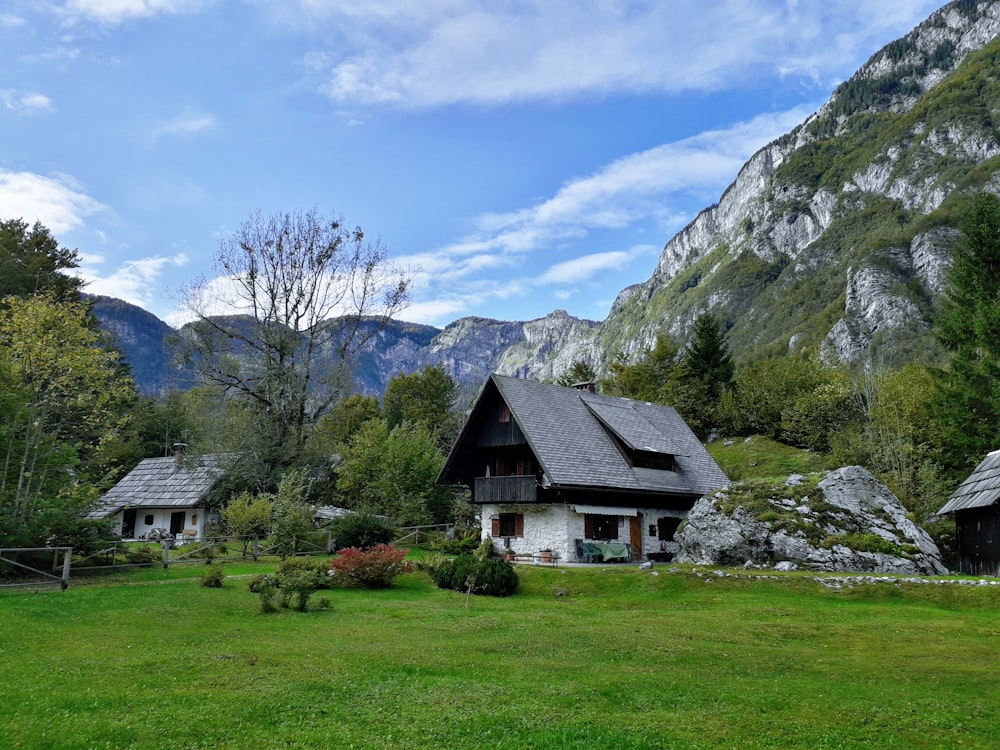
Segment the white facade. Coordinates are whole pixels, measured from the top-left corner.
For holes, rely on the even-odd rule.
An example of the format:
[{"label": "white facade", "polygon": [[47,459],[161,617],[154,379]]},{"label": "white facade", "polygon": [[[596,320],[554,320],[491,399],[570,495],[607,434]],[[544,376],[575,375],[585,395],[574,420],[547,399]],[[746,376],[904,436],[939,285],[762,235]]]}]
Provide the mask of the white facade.
[{"label": "white facade", "polygon": [[[136,507],[134,529],[129,538],[136,539],[146,539],[153,529],[164,529],[170,532],[175,513],[178,520],[183,512],[183,523],[179,525],[179,531],[175,535],[178,539],[201,540],[205,535],[205,528],[218,518],[216,513],[199,508],[178,508],[174,507],[154,508]],[[115,534],[123,535],[123,525],[127,509],[118,512],[113,518]]]},{"label": "white facade", "polygon": [[[542,550],[550,550],[562,561],[578,562],[574,540],[597,541],[585,538],[585,515],[575,511],[572,504],[544,505],[506,505],[484,504],[481,508],[481,539],[493,535],[493,520],[502,513],[520,513],[523,517],[523,534],[519,537],[493,537],[494,546],[499,553],[512,548],[517,555],[533,555]],[[669,541],[660,543],[658,525],[660,518],[682,520],[686,517],[687,511],[656,508],[622,508],[621,515],[616,516],[617,535],[608,541],[626,543],[632,543],[631,518],[637,518],[640,532],[642,559],[652,552],[676,549],[676,543]]]}]

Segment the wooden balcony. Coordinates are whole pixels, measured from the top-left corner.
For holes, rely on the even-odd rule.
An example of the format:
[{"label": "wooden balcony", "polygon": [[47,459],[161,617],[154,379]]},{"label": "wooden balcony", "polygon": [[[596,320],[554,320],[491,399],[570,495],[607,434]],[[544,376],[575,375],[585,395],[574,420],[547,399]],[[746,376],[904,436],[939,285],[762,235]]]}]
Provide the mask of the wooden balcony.
[{"label": "wooden balcony", "polygon": [[536,493],[537,481],[534,475],[519,476],[483,477],[475,479],[473,499],[478,503],[506,504],[511,503],[530,503],[536,501]]}]

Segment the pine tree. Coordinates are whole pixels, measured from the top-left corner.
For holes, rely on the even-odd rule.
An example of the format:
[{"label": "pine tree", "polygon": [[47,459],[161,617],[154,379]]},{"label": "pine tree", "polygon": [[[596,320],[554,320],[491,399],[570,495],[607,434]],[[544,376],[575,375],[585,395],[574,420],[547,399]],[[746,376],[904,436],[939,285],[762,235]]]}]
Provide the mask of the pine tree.
[{"label": "pine tree", "polygon": [[959,473],[966,471],[980,461],[987,452],[1000,447],[1000,199],[991,194],[981,194],[975,198],[961,226],[961,238],[955,250],[949,277],[950,286],[942,304],[942,311],[935,333],[941,346],[950,355],[948,365],[939,378],[938,415],[942,429],[942,462]]},{"label": "pine tree", "polygon": [[679,369],[679,384],[674,393],[675,404],[690,426],[700,437],[705,438],[718,424],[718,403],[723,390],[732,382],[734,366],[718,320],[714,315],[706,313],[698,317],[692,329],[692,336],[684,352]]}]

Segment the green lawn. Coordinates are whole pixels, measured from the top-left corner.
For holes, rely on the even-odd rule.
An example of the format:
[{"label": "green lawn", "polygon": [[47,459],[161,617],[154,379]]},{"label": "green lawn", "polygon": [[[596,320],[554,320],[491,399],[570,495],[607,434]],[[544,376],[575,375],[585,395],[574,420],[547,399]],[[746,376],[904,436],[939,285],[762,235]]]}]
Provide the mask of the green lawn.
[{"label": "green lawn", "polygon": [[662,571],[657,577],[633,568],[556,569],[519,566],[521,590],[511,599],[474,598],[434,588],[422,573],[407,574],[389,591],[332,590],[329,610],[262,615],[244,580],[227,579],[224,589],[203,589],[196,579],[144,573],[131,583],[76,585],[65,591],[0,591],[0,747],[7,748],[582,748],[995,748],[1000,746],[1000,587],[878,585],[829,592],[807,576],[753,579]]}]

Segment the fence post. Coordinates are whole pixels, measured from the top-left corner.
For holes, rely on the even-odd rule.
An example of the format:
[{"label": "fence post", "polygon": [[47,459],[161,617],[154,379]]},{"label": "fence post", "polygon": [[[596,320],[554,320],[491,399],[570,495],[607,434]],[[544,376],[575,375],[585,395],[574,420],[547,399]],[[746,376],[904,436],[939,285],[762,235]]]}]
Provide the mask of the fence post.
[{"label": "fence post", "polygon": [[165,540],[161,542],[163,551],[163,568],[164,570],[168,569],[169,563],[169,540]]},{"label": "fence post", "polygon": [[67,548],[64,554],[64,557],[62,575],[60,584],[61,586],[61,590],[67,590],[70,576],[72,553],[72,548]]}]

